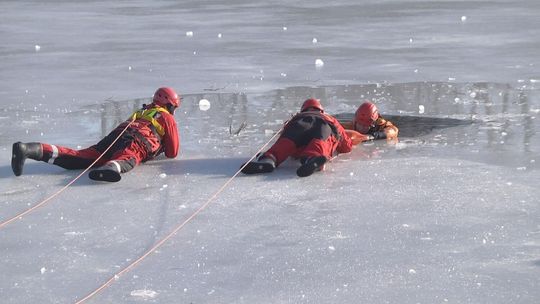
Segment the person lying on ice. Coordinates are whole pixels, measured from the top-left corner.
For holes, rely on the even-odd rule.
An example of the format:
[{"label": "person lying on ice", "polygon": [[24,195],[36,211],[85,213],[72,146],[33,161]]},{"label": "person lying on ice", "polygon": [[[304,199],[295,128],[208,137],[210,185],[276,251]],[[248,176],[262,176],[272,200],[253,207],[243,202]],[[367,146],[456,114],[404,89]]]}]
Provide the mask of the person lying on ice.
[{"label": "person lying on ice", "polygon": [[392,122],[388,121],[381,117],[375,104],[371,102],[367,101],[360,105],[355,114],[353,121],[346,122],[342,122],[343,127],[345,128],[347,133],[351,138],[354,145],[358,144],[364,141],[379,139],[395,140],[397,138],[399,130]]},{"label": "person lying on ice", "polygon": [[338,121],[333,117],[325,113],[320,101],[316,99],[308,99],[303,103],[300,113],[296,114],[284,127],[278,139],[270,149],[261,155],[255,160],[246,164],[242,171],[244,174],[266,173],[271,172],[290,156],[300,159],[301,165],[296,172],[299,177],[304,177],[309,176],[316,171],[321,171],[324,167],[325,163],[339,153],[349,153],[352,149],[352,143],[350,137],[346,134],[344,129]]},{"label": "person lying on ice", "polygon": [[122,123],[98,143],[88,148],[80,150],[75,150],[65,147],[43,143],[25,143],[17,142],[13,144],[11,167],[15,175],[20,176],[23,171],[24,163],[27,158],[50,163],[68,169],[84,169],[91,165],[113,142],[127,125],[132,121],[132,123],[120,137],[96,164],[97,168],[89,171],[89,177],[94,180],[116,182],[121,179],[120,173],[126,173],[142,162],[152,159],[163,151],[166,157],[175,159],[179,150],[179,137],[176,122],[173,115],[175,110],[180,104],[180,99],[172,88],[162,87],[157,90],[153,97],[153,102],[149,105],[143,105],[142,109],[133,113],[130,119]]}]

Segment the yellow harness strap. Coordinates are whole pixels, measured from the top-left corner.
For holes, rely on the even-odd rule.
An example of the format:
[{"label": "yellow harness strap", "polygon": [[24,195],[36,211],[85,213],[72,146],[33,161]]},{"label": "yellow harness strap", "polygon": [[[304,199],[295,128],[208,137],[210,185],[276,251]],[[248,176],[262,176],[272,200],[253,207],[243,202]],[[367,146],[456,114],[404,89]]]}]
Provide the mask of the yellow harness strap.
[{"label": "yellow harness strap", "polygon": [[156,115],[157,114],[163,112],[168,112],[166,109],[158,106],[147,109],[144,109],[137,111],[132,114],[131,119],[143,119],[149,121],[155,129],[158,134],[162,137],[165,133],[165,131],[162,125],[155,119]]}]

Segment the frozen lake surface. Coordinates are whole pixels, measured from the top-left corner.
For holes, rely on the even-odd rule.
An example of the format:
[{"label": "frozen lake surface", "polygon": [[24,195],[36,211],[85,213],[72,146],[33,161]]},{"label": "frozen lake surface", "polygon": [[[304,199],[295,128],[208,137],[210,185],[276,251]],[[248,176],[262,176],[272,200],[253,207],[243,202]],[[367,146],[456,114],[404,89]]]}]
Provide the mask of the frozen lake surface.
[{"label": "frozen lake surface", "polygon": [[[253,155],[308,97],[320,98],[329,113],[352,113],[365,98],[375,101],[382,113],[417,121],[401,125],[402,135],[397,145],[380,141],[362,145],[332,161],[325,171],[304,179],[296,178],[294,161],[287,162],[270,175],[238,176],[208,207],[154,253],[87,302],[94,303],[538,303],[540,299],[539,151],[540,73],[540,3],[536,1],[343,1],[332,2],[248,1],[181,1],[80,2],[76,1],[3,1],[0,6],[0,145],[0,222],[10,218],[52,195],[80,173],[28,160],[24,175],[16,178],[9,167],[11,144],[16,141],[40,141],[75,147],[92,145],[146,101],[158,86],[170,85],[185,97],[176,116],[180,126],[182,153],[176,160],[158,159],[135,169],[116,184],[94,183],[86,175],[46,205],[0,229],[0,293],[3,303],[75,303],[143,254],[198,209]],[[450,127],[444,124],[445,119],[458,119],[465,124]],[[209,101],[210,109],[200,108],[201,98]]]}]

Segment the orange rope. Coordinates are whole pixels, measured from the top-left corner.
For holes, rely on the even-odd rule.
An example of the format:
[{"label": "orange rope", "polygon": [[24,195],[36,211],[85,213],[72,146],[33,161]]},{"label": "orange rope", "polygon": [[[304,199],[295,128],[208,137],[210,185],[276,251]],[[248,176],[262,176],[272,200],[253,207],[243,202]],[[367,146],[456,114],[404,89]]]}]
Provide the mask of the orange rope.
[{"label": "orange rope", "polygon": [[134,121],[136,119],[132,119],[121,132],[116,138],[98,158],[89,166],[65,186],[44,200],[32,207],[5,221],[0,223],[0,229],[17,219],[19,219],[35,210],[44,205],[58,195],[64,191],[84,174],[98,162],[105,154],[118,140],[121,136],[128,128]]},{"label": "orange rope", "polygon": [[124,274],[128,272],[167,241],[201,212],[223,191],[242,170],[250,162],[278,135],[279,135],[283,127],[278,131],[245,163],[240,169],[217,190],[207,201],[190,216],[167,235],[158,242],[141,256],[123,269],[115,274],[103,284],[83,298],[75,303],[80,304],[85,302],[110,285],[114,281]]}]

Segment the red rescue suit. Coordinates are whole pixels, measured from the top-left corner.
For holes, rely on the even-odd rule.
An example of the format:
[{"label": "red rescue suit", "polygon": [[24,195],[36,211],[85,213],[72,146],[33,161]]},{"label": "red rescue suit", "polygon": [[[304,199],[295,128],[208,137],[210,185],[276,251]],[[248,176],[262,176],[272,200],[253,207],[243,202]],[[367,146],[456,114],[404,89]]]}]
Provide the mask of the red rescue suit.
[{"label": "red rescue suit", "polygon": [[320,156],[325,156],[328,160],[340,153],[349,153],[352,149],[352,144],[351,140],[339,122],[333,117],[325,113],[318,111],[307,111],[296,114],[285,126],[280,136],[276,142],[264,155],[275,159],[277,167],[290,156],[296,158],[306,158]]},{"label": "red rescue suit", "polygon": [[152,104],[133,114],[131,118],[118,126],[104,138],[96,144],[86,149],[76,150],[65,147],[42,143],[43,153],[42,161],[51,163],[67,169],[84,169],[91,165],[113,142],[129,123],[133,120],[132,123],[120,137],[93,167],[101,166],[110,161],[116,161],[120,166],[122,173],[129,171],[137,165],[151,159],[164,152],[166,157],[173,158],[178,155],[180,145],[177,125],[173,115],[163,108]]}]

